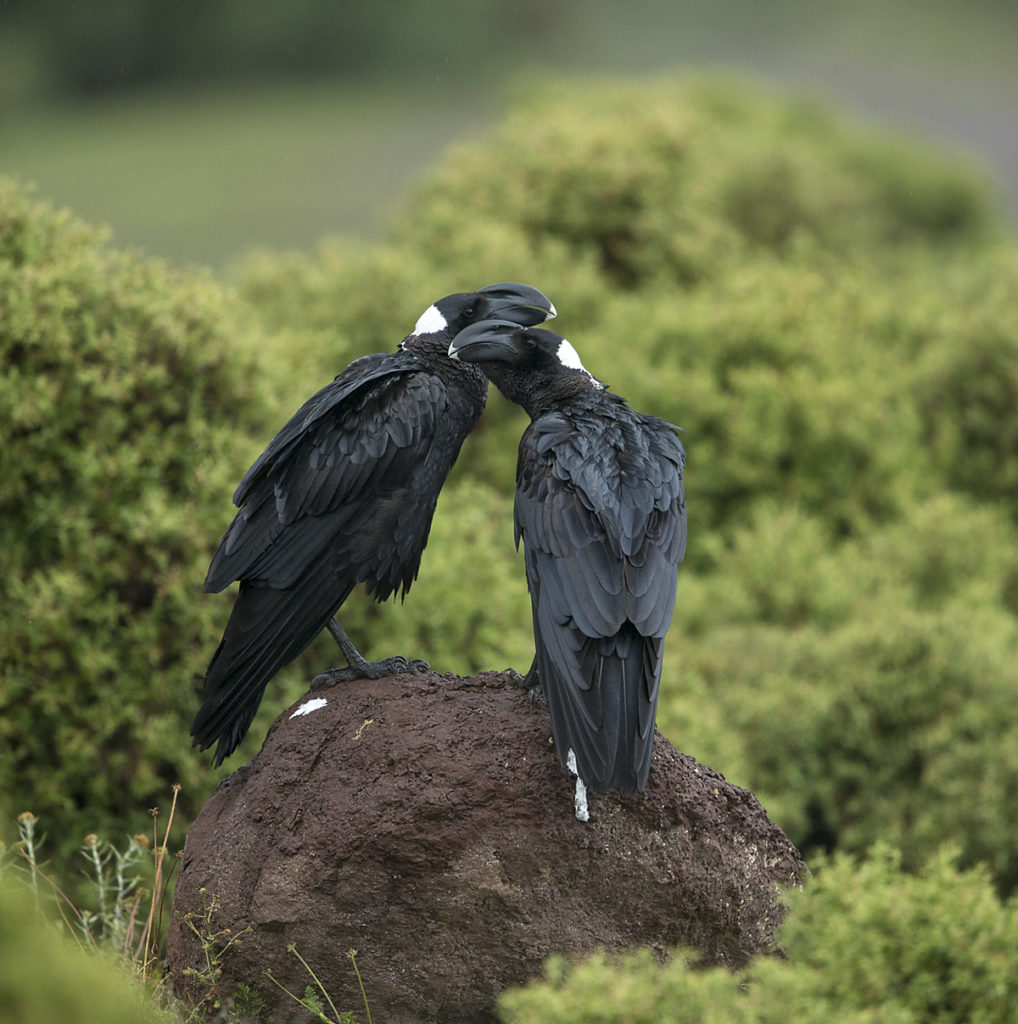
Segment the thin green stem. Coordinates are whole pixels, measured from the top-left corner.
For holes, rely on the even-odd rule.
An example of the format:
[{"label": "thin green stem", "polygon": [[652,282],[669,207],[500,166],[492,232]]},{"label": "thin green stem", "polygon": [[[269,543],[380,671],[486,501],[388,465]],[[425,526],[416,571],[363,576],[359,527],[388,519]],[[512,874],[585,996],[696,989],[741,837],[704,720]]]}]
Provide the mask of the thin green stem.
[{"label": "thin green stem", "polygon": [[351,949],[347,954],[353,966],[358,982],[364,1003],[367,1019],[367,1024],[372,1024],[370,1009],[365,989],[356,961],[357,950]]},{"label": "thin green stem", "polygon": [[297,950],[295,946],[291,944],[288,948],[297,958],[304,967],[324,996],[335,1018],[339,1019],[339,1013],[332,1000],[331,997],[313,970]]}]

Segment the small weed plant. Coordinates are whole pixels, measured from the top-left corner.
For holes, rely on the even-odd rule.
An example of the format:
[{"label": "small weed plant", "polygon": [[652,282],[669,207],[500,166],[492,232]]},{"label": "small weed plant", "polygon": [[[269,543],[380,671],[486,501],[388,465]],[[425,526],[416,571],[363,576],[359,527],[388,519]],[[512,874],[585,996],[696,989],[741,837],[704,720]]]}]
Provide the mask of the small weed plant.
[{"label": "small weed plant", "polygon": [[[42,853],[46,840],[39,817],[27,810],[17,817],[17,840],[9,845],[0,842],[0,882],[13,877],[31,893],[37,912],[45,916],[50,907],[55,908],[60,930],[71,936],[81,950],[95,954],[110,953],[135,979],[145,983],[154,1003],[168,1009],[177,1022],[196,1024],[215,1019],[231,1024],[250,1024],[271,1019],[266,1001],[253,985],[238,983],[228,995],[220,987],[224,959],[251,930],[216,926],[215,918],[220,908],[219,897],[202,889],[203,910],[186,915],[184,921],[198,940],[204,959],[200,967],[184,970],[196,983],[194,990],[202,994],[185,1005],[164,990],[159,973],[162,952],[164,910],[175,865],[167,869],[168,843],[179,787],[174,788],[169,819],[160,841],[157,828],[158,808],[149,809],[153,820],[153,836],[133,834],[121,848],[92,832],[84,837],[80,849],[89,900],[74,900],[47,867]],[[338,1010],[320,978],[292,943],[287,948],[300,962],[312,981],[299,996],[266,971],[270,980],[323,1024],[360,1024],[352,1012]],[[357,950],[347,951],[364,1001],[366,1024],[372,1024],[369,1004],[356,960]],[[151,858],[151,886],[142,885],[148,859]]]},{"label": "small weed plant", "polygon": [[218,929],[213,920],[220,907],[219,897],[202,888],[200,892],[203,903],[203,911],[186,914],[184,918],[185,923],[199,941],[204,960],[202,967],[185,969],[184,974],[196,981],[196,990],[204,994],[191,1004],[189,1020],[204,1020],[207,1016],[224,1011],[228,1020],[236,1021],[264,1020],[265,1003],[251,986],[240,985],[228,1005],[219,984],[224,958],[230,949],[240,944],[250,928],[235,932],[228,927]]},{"label": "small weed plant", "polygon": [[[84,873],[91,896],[91,906],[82,906],[65,891],[46,867],[41,855],[46,836],[41,830],[39,818],[29,810],[17,817],[18,838],[11,848],[0,851],[0,876],[10,872],[20,877],[31,891],[37,908],[42,910],[44,901],[51,902],[67,931],[81,947],[94,951],[111,950],[146,981],[154,977],[166,900],[175,865],[166,870],[168,841],[180,786],[173,788],[171,810],[161,841],[158,836],[158,808],[149,809],[153,820],[153,839],[141,833],[129,837],[123,849],[91,832],[84,837],[79,852],[86,866]],[[152,856],[152,884],[148,890],[141,888],[139,872],[148,856]]]},{"label": "small weed plant", "polygon": [[[302,996],[297,995],[275,978],[269,970],[265,972],[271,981],[292,999],[311,1013],[323,1024],[359,1024],[357,1018],[349,1011],[338,1011],[331,997],[316,973],[299,952],[294,944],[289,944],[286,949],[297,958],[315,984],[307,984]],[[351,949],[346,952],[356,976],[364,1004],[367,1024],[372,1024],[371,1012],[363,982],[356,960],[357,950]],[[325,1012],[327,1005],[329,1013]]]}]

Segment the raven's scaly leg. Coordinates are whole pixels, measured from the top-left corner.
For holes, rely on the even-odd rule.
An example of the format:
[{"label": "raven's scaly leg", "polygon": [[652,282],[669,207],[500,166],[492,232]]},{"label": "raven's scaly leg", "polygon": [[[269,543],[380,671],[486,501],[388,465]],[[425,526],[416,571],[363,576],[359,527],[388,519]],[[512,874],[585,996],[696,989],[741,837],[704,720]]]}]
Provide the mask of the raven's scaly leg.
[{"label": "raven's scaly leg", "polygon": [[355,679],[377,679],[396,674],[426,672],[429,668],[428,662],[421,660],[409,660],[401,656],[396,656],[375,662],[368,662],[358,651],[337,620],[333,617],[326,626],[347,660],[347,666],[330,670],[315,676],[311,683],[311,689],[319,689]]}]

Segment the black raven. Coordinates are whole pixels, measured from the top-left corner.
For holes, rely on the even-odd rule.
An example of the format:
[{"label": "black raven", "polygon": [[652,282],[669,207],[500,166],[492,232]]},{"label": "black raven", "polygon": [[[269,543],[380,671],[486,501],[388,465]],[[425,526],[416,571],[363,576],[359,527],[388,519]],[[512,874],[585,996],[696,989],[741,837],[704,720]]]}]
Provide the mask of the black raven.
[{"label": "black raven", "polygon": [[664,638],[674,609],[678,563],[685,556],[686,526],[683,483],[684,451],[671,424],[635,411],[584,368],[571,343],[551,331],[494,320],[472,324],[454,338],[449,351],[454,358],[480,366],[505,397],[522,406],[532,419],[519,445],[514,516],[517,546],[523,539],[527,581],[532,600],[536,655],[525,683],[542,689],[548,701],[558,757],[593,791],[611,788],[628,794],[643,789],[650,769]]},{"label": "black raven", "polygon": [[401,589],[404,596],[416,578],[439,493],[464,441],[485,406],[488,383],[481,369],[449,359],[448,346],[460,328],[488,316],[531,326],[556,315],[551,301],[535,288],[517,283],[500,283],[473,292],[452,294],[429,306],[395,352],[372,354],[356,360],[296,412],[245,474],[233,497],[239,510],[214,555],[205,584],[205,592],[217,592],[239,579],[240,588],[222,639],[206,671],[203,703],[191,727],[194,744],[204,749],[217,742],[213,763],[218,766],[236,747],[248,729],[269,680],[327,627],[347,658],[348,666],[315,677],[313,687],[353,678],[377,678],[399,671],[427,669],[427,664],[396,657],[369,664],[358,653],[333,616],[359,582],[380,602]]}]

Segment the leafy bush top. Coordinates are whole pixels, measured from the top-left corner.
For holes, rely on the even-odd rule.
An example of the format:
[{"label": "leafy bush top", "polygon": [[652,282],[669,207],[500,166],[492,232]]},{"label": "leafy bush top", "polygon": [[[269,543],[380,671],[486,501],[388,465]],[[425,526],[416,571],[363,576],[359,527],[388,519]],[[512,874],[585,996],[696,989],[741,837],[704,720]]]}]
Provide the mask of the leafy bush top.
[{"label": "leafy bush top", "polygon": [[88,831],[102,831],[167,799],[173,782],[183,781],[196,794],[198,773],[187,751],[185,723],[215,627],[199,596],[205,561],[216,542],[239,461],[250,451],[249,433],[261,428],[266,402],[253,353],[237,344],[236,315],[220,287],[205,276],[175,273],[158,263],[106,248],[103,234],[33,199],[25,189],[5,180],[0,183],[0,434],[3,438],[4,471],[0,478],[0,644],[4,656],[0,698],[0,775],[17,781],[18,798],[50,824],[63,849],[76,847],[81,836],[64,833],[73,812]]}]

